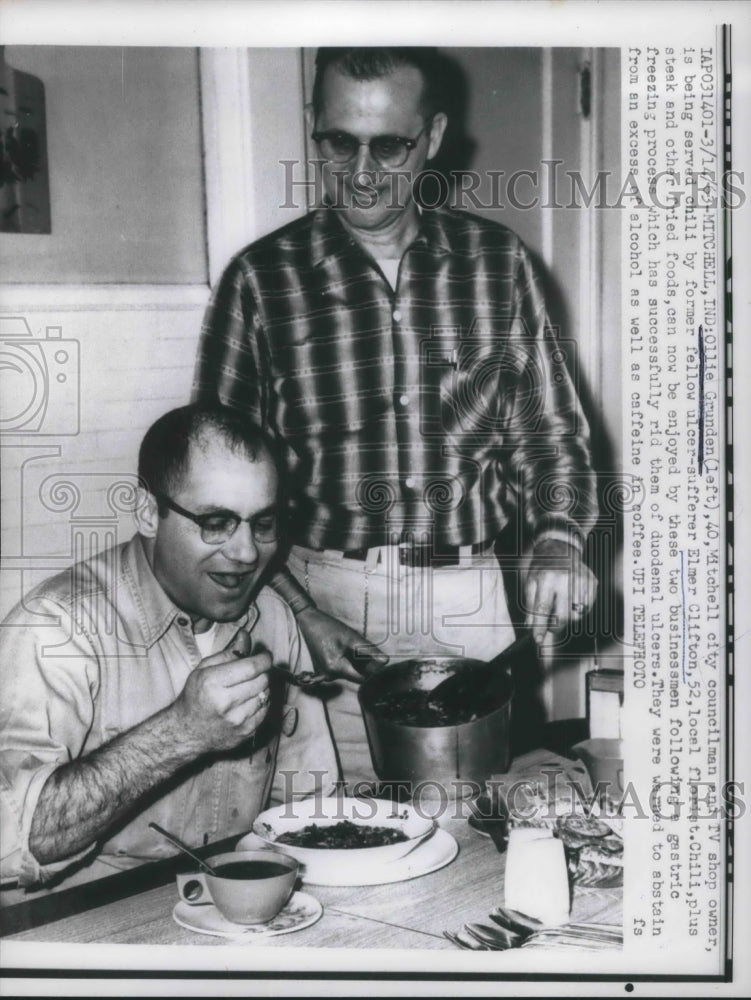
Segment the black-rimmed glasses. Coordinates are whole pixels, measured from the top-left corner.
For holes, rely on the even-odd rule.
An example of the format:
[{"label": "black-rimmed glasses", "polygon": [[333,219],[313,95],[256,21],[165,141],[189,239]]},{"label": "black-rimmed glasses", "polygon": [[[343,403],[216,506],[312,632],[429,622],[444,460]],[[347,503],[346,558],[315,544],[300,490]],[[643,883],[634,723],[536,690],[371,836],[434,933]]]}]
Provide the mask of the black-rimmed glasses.
[{"label": "black-rimmed glasses", "polygon": [[279,536],[279,525],[276,511],[261,512],[249,518],[242,518],[232,511],[220,510],[203,514],[195,514],[183,508],[165,494],[156,494],[157,501],[182,516],[191,520],[199,527],[202,539],[206,544],[216,545],[224,543],[232,537],[240,523],[248,522],[255,541],[262,544],[277,541]]},{"label": "black-rimmed glasses", "polygon": [[369,139],[361,139],[347,132],[335,130],[313,132],[312,136],[325,159],[338,163],[348,162],[356,156],[360,146],[368,146],[372,157],[380,166],[391,169],[400,167],[405,163],[421,137],[431,125],[427,122],[417,135],[411,138],[388,134],[376,136]]}]

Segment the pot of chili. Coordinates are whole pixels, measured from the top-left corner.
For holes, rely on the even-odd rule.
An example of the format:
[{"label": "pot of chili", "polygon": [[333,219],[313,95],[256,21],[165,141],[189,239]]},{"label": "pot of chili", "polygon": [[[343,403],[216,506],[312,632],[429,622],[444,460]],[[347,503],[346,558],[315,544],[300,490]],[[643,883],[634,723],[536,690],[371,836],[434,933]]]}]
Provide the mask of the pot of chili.
[{"label": "pot of chili", "polygon": [[[463,657],[420,657],[391,664],[377,671],[365,680],[359,690],[359,699],[368,738],[373,766],[380,781],[414,794],[418,785],[420,797],[450,799],[469,797],[485,790],[485,783],[492,774],[507,772],[511,761],[510,744],[511,714],[514,689],[512,673],[517,667],[524,669],[537,654],[531,633],[526,634],[489,662]],[[456,699],[431,698],[432,692],[448,678],[456,678]]]}]

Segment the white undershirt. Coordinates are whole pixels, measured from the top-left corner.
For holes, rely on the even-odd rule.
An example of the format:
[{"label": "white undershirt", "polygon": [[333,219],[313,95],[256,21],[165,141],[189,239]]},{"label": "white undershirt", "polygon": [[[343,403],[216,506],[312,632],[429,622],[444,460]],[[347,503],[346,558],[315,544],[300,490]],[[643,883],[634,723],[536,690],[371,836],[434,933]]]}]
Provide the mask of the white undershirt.
[{"label": "white undershirt", "polygon": [[393,289],[396,290],[398,271],[400,259],[389,258],[387,259],[377,259],[377,263]]},{"label": "white undershirt", "polygon": [[194,637],[202,659],[207,657],[212,654],[217,630],[215,621],[209,629],[201,633],[194,633]]}]

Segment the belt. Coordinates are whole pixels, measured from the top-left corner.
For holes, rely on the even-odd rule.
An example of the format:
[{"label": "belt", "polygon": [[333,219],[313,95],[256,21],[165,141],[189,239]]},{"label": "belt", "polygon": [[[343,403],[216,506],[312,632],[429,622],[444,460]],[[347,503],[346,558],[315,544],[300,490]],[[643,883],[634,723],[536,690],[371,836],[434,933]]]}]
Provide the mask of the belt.
[{"label": "belt", "polygon": [[429,566],[439,568],[459,565],[463,557],[487,553],[492,547],[493,542],[482,542],[465,546],[448,546],[437,549],[430,544],[416,544],[404,543],[397,546],[377,546],[343,551],[342,556],[346,559],[367,562],[374,550],[383,556],[388,549],[394,551],[399,565],[412,568]]}]

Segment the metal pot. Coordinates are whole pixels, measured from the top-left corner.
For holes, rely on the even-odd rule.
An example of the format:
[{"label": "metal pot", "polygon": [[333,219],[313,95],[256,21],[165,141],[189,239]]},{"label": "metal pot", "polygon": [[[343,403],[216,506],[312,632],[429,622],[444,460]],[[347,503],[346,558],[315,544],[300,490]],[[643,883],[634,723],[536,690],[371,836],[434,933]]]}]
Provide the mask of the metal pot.
[{"label": "metal pot", "polygon": [[499,683],[495,684],[491,710],[477,718],[457,725],[421,726],[396,722],[373,708],[388,693],[414,690],[429,691],[450,675],[462,671],[476,671],[486,677],[489,663],[471,658],[417,658],[391,664],[367,678],[359,689],[359,700],[368,737],[374,770],[382,783],[407,784],[411,792],[420,784],[420,795],[429,798],[464,798],[484,791],[486,781],[492,774],[507,772],[511,761],[510,744],[511,709],[514,690],[510,669],[513,660],[532,653],[526,639],[497,656],[491,663],[499,673]]}]

